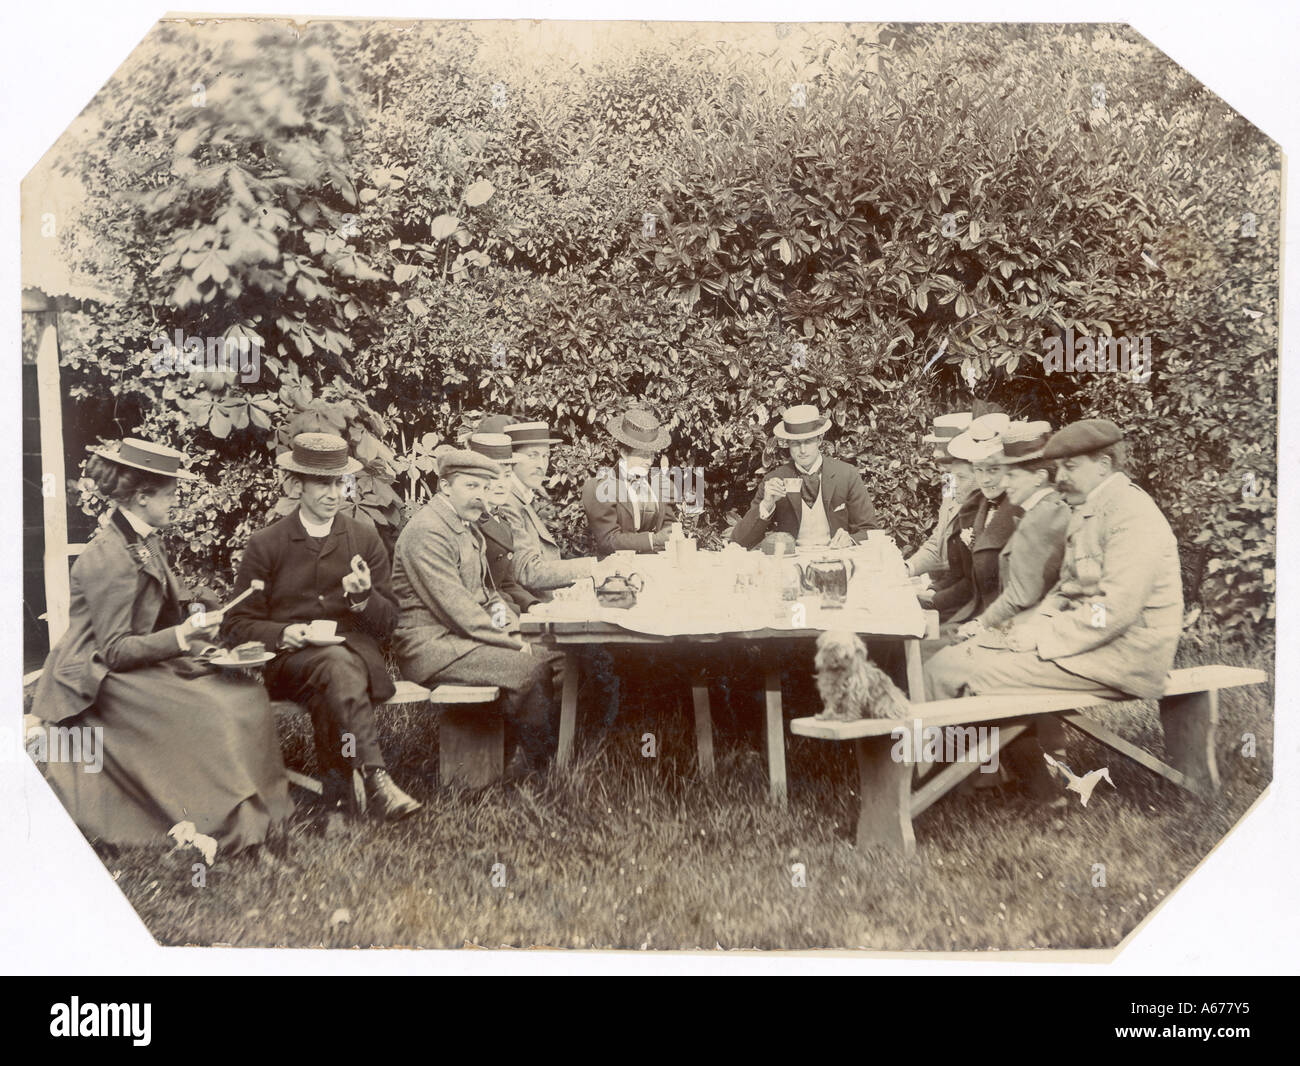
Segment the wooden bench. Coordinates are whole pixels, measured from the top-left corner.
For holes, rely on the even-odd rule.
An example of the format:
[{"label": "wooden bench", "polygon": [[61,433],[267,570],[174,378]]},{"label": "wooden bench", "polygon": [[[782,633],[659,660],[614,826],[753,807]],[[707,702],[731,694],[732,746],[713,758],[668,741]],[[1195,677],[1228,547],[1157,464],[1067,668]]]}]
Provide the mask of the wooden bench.
[{"label": "wooden bench", "polygon": [[854,741],[858,768],[859,813],[856,839],[859,849],[880,846],[909,855],[915,848],[912,820],[980,767],[978,760],[952,762],[913,790],[914,758],[896,760],[893,755],[901,730],[913,735],[929,727],[965,726],[1007,720],[990,739],[986,755],[990,758],[1031,727],[1034,715],[1058,714],[1067,724],[1177,785],[1207,799],[1219,789],[1219,778],[1214,751],[1219,689],[1264,683],[1268,676],[1261,670],[1208,664],[1170,672],[1159,706],[1167,764],[1079,711],[1084,708],[1118,702],[1101,699],[1094,693],[1058,691],[1020,691],[910,704],[916,713],[908,719],[864,719],[850,722],[800,718],[789,723],[792,734],[835,741]]},{"label": "wooden bench", "polygon": [[[500,779],[504,771],[504,731],[501,715],[493,710],[471,709],[478,705],[495,703],[500,691],[494,686],[439,685],[432,689],[406,680],[397,680],[395,693],[383,706],[428,702],[445,708],[439,721],[440,780],[443,784],[456,783],[468,788],[481,788]],[[287,774],[292,783],[320,795],[324,789],[319,781],[298,771],[288,769]],[[302,706],[291,701],[272,701],[273,710],[306,713]],[[357,801],[364,807],[364,795]]]}]

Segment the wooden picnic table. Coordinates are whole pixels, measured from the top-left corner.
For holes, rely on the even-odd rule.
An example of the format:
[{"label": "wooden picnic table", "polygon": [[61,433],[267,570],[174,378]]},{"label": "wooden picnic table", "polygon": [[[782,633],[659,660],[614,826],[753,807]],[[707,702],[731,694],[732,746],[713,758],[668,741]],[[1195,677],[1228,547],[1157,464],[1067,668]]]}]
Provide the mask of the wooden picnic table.
[{"label": "wooden picnic table", "polygon": [[[826,628],[760,628],[718,633],[684,633],[661,635],[636,631],[604,619],[552,619],[528,613],[520,619],[521,632],[561,651],[564,655],[559,742],[556,764],[563,766],[571,759],[575,735],[579,673],[577,650],[583,645],[624,646],[661,646],[695,648],[728,643],[765,642],[798,642],[816,639]],[[784,806],[787,800],[784,724],[782,706],[780,658],[772,655],[765,675],[766,715],[764,732],[772,801]],[[707,678],[697,670],[691,681],[699,769],[704,776],[713,774],[712,724]],[[895,631],[860,633],[871,640],[902,640],[904,647],[909,698],[919,701],[925,699],[919,637],[913,633]]]}]

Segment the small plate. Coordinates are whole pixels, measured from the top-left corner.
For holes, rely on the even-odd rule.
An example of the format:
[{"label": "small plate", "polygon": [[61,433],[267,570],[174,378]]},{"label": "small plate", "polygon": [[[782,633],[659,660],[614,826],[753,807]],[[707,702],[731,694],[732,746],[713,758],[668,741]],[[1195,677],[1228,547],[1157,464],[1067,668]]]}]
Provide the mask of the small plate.
[{"label": "small plate", "polygon": [[261,666],[275,658],[275,652],[268,651],[254,659],[238,659],[232,656],[220,656],[209,658],[204,661],[216,666],[224,668],[245,668]]},{"label": "small plate", "polygon": [[345,637],[337,635],[336,636],[327,638],[318,638],[306,637],[306,643],[312,646],[322,647],[327,646],[336,646],[345,642]]}]

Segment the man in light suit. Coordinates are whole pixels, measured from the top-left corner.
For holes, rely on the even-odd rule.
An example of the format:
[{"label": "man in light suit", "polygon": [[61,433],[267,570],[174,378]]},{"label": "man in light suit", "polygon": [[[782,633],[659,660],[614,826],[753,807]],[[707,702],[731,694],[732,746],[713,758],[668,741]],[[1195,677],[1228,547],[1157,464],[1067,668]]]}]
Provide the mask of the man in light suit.
[{"label": "man in light suit", "polygon": [[663,487],[653,466],[655,455],[668,446],[670,435],[650,411],[634,408],[612,419],[607,426],[621,448],[617,469],[605,469],[585,482],[582,491],[582,500],[598,559],[620,550],[632,550],[643,554],[662,551],[668,540],[669,530],[665,528],[668,501],[663,499]]},{"label": "man in light suit", "polygon": [[412,518],[399,536],[394,551],[393,587],[401,617],[393,636],[393,647],[404,678],[432,687],[443,683],[498,686],[503,692],[502,712],[517,747],[506,776],[538,768],[546,752],[550,703],[543,681],[546,668],[519,636],[517,612],[505,596],[493,586],[478,521],[484,510],[488,483],[504,473],[497,463],[474,451],[447,448],[438,458],[439,485],[436,497]]},{"label": "man in light suit", "polygon": [[789,448],[791,459],[766,475],[760,490],[746,515],[737,524],[730,538],[748,549],[758,545],[769,532],[785,532],[794,537],[799,548],[848,546],[865,539],[867,532],[875,527],[873,503],[858,471],[850,464],[822,454],[822,439],[831,425],[830,418],[823,418],[815,405],[797,405],[786,409],[773,435]]},{"label": "man in light suit", "polygon": [[[514,544],[514,567],[517,580],[528,590],[544,599],[549,591],[591,577],[595,560],[589,557],[563,560],[560,547],[534,506],[544,492],[544,483],[550,460],[550,446],[560,440],[550,436],[547,424],[542,421],[506,424],[502,430],[511,438],[514,457],[517,461],[506,479],[510,490],[500,508],[500,513],[510,526]],[[479,427],[479,432],[496,432],[495,423],[484,420]]]},{"label": "man in light suit", "polygon": [[990,631],[988,639],[977,637],[931,659],[924,668],[931,699],[1028,688],[1094,691],[1109,697],[1160,697],[1173,662],[1181,629],[1183,604],[1177,543],[1170,526],[1153,501],[1121,469],[1125,456],[1122,433],[1109,419],[1090,419],[1068,425],[1050,438],[1042,456],[1056,461],[1056,486],[1072,508],[1059,580],[1039,605],[1014,617],[1006,634]]}]

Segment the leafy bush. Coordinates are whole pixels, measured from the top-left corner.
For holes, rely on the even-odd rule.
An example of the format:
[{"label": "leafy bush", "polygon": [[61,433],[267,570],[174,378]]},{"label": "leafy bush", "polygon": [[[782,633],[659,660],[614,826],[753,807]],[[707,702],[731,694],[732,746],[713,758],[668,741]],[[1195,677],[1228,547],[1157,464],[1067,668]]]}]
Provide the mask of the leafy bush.
[{"label": "leafy bush", "polygon": [[[603,424],[631,402],[647,403],[673,430],[672,462],[705,468],[707,509],[691,525],[716,544],[777,456],[769,431],[785,404],[817,402],[835,421],[829,448],[862,469],[884,524],[906,545],[924,537],[937,508],[937,476],[918,440],[932,415],[990,398],[1015,415],[1061,422],[1090,414],[1116,418],[1134,441],[1139,476],[1169,516],[1184,548],[1190,601],[1203,605],[1206,624],[1245,634],[1269,623],[1273,587],[1279,172],[1277,148],[1133,32],[1111,27],[990,26],[802,27],[786,38],[762,27],[719,46],[704,29],[656,39],[614,28],[598,62],[574,51],[543,55],[526,28],[477,24],[312,23],[299,38],[274,30],[237,42],[200,27],[160,27],[150,47],[186,63],[131,63],[91,106],[92,126],[63,149],[93,191],[69,247],[86,272],[113,275],[123,300],[88,317],[64,356],[69,381],[106,434],[128,428],[185,446],[208,476],[179,549],[191,569],[228,573],[230,554],[278,503],[269,458],[305,411],[335,421],[368,466],[358,506],[390,532],[427,493],[433,446],[463,433],[484,410],[547,419],[568,442],[556,450],[551,482],[556,530],[574,551],[587,547],[578,488],[614,451]],[[150,338],[173,331],[256,335],[267,351],[258,380],[160,379],[147,370]],[[1044,343],[1072,329],[1075,335],[1149,337],[1155,362],[1152,379],[1044,373]],[[202,108],[191,107],[189,70],[220,69]]]}]

